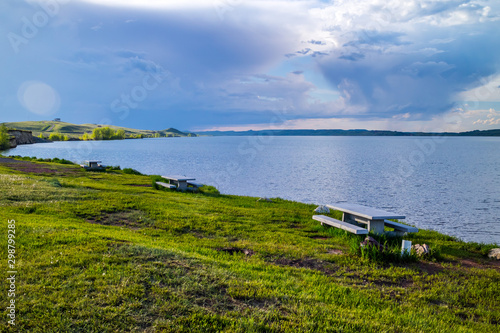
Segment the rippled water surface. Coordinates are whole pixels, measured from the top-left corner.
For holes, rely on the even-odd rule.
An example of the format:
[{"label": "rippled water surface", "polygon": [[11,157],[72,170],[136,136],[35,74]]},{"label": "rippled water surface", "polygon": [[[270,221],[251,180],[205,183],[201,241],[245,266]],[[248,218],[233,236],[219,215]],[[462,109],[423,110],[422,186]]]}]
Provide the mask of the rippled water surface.
[{"label": "rippled water surface", "polygon": [[420,228],[432,229],[470,241],[493,243],[500,243],[500,138],[407,137],[222,137],[172,138],[95,142],[63,142],[20,146],[6,153],[14,155],[65,158],[78,162],[91,159],[102,160],[104,164],[133,168],[148,174],[181,174],[195,177],[199,182],[216,185],[223,193],[254,196],[279,197],[308,203],[323,204],[347,201],[390,210],[407,216],[406,221]]}]

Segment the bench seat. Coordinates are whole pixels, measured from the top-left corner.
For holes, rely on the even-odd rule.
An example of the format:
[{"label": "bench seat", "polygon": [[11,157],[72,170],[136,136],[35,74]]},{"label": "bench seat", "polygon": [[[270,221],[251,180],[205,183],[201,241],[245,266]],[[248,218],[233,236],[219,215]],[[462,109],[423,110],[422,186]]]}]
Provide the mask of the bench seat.
[{"label": "bench seat", "polygon": [[419,231],[419,229],[411,226],[406,225],[388,220],[384,220],[385,227],[386,226],[392,228],[396,231],[400,232],[415,233]]},{"label": "bench seat", "polygon": [[199,183],[191,182],[187,182],[187,184],[197,188],[203,187],[204,185]]},{"label": "bench seat", "polygon": [[327,216],[321,215],[314,215],[313,218],[315,220],[320,221],[322,225],[325,224],[342,229],[355,234],[368,234],[368,230],[361,227],[359,227],[350,223],[340,221]]},{"label": "bench seat", "polygon": [[175,189],[178,187],[175,185],[166,183],[157,181],[156,183],[157,185],[165,187],[171,189]]}]

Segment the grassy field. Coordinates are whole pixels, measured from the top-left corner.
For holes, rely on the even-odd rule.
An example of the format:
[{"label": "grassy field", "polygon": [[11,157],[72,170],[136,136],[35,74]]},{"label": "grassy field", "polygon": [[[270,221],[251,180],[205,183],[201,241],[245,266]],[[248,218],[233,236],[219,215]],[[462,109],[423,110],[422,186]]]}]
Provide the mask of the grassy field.
[{"label": "grassy field", "polygon": [[[52,133],[60,133],[74,139],[81,137],[85,133],[91,133],[94,129],[100,126],[96,124],[83,124],[79,125],[57,121],[27,121],[23,122],[11,122],[4,123],[7,127],[16,129],[32,131],[34,136],[38,136],[41,132],[46,138]],[[182,132],[172,128],[160,131],[144,130],[133,129],[110,125],[102,126],[103,127],[109,127],[116,131],[121,129],[124,130],[127,136],[141,134],[145,136],[154,136],[157,132],[162,136],[187,136],[187,133]]]},{"label": "grassy field", "polygon": [[[255,198],[216,194],[215,190],[204,193],[182,193],[153,189],[150,176],[128,174],[123,171],[87,172],[74,165],[9,160],[3,159],[0,164],[0,215],[1,219],[0,248],[3,276],[7,276],[7,220],[15,220],[16,267],[16,328],[7,325],[8,282],[2,282],[0,302],[2,317],[0,331],[39,332],[457,332],[498,332],[500,320],[500,265],[485,255],[494,245],[465,243],[436,232],[422,230],[417,234],[405,237],[415,243],[428,243],[433,251],[429,258],[398,260],[392,256],[361,255],[359,243],[363,238],[337,229],[322,227],[312,218],[314,206],[275,198],[272,202],[259,201]],[[401,238],[387,242],[390,246],[399,247]]]}]

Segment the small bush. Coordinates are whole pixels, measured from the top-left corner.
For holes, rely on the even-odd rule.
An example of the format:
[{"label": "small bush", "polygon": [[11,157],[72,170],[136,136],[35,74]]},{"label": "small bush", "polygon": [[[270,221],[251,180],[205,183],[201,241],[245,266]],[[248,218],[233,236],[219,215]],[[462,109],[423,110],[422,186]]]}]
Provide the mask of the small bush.
[{"label": "small bush", "polygon": [[69,139],[69,137],[60,133],[51,133],[48,138],[51,141],[68,141]]},{"label": "small bush", "polygon": [[171,190],[161,186],[157,185],[156,182],[165,182],[165,179],[159,175],[152,175],[150,176],[152,183],[152,187],[157,190]]},{"label": "small bush", "polygon": [[122,170],[124,174],[140,175],[144,175],[142,173],[134,169],[130,168],[125,168]]},{"label": "small bush", "polygon": [[204,185],[204,186],[199,188],[199,191],[202,193],[206,194],[219,195],[220,193],[220,192],[216,187],[209,185]]},{"label": "small bush", "polygon": [[64,159],[60,159],[56,157],[57,158],[54,158],[50,161],[50,158],[49,161],[54,163],[65,164],[76,164],[68,160]]},{"label": "small bush", "polygon": [[62,187],[62,185],[57,178],[52,178],[46,181],[48,182],[48,183],[54,187]]},{"label": "small bush", "polygon": [[2,124],[1,128],[0,126],[0,150],[5,150],[10,148],[10,135],[9,137],[7,126],[6,128],[5,124]]}]

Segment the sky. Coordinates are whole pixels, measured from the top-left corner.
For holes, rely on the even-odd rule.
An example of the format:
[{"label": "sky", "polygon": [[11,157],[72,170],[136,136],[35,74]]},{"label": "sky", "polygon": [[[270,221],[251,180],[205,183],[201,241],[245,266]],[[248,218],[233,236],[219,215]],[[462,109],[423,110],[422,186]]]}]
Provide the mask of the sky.
[{"label": "sky", "polygon": [[74,123],[94,123],[157,130],[173,127],[183,130],[336,129],[360,129],[440,132],[494,129],[500,128],[500,1],[434,0],[190,0],[1,0],[0,9],[0,121],[50,120],[55,118]]}]

